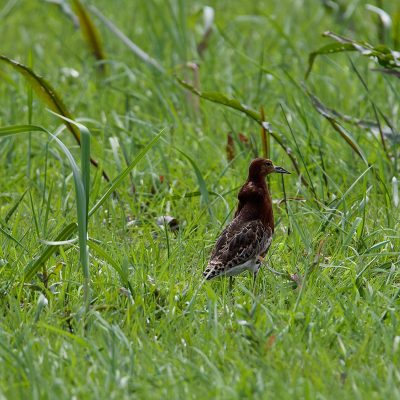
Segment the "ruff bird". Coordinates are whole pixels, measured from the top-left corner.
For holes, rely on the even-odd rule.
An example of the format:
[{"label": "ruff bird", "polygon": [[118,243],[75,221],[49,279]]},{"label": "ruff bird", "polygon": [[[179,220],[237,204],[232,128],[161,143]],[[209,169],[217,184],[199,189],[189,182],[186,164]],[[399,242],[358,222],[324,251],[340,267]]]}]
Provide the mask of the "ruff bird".
[{"label": "ruff bird", "polygon": [[234,218],[226,227],[218,238],[203,276],[207,280],[220,276],[234,276],[246,270],[252,271],[255,277],[270,246],[274,230],[274,222],[272,202],[265,179],[268,174],[275,173],[287,174],[291,173],[281,167],[275,166],[269,159],[258,158],[251,161],[247,180],[238,193],[238,203]]}]

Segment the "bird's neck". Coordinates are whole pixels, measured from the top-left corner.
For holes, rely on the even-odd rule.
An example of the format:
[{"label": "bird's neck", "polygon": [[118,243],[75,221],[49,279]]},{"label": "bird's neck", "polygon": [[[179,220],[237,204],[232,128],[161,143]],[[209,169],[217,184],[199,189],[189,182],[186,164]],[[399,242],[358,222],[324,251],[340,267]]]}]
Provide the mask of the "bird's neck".
[{"label": "bird's neck", "polygon": [[274,231],[274,221],[272,204],[272,200],[268,190],[268,188],[264,178],[254,178],[250,177],[240,191],[238,196],[239,200],[238,208],[235,216],[241,214],[243,218],[251,220],[254,219],[260,219],[264,225]]},{"label": "bird's neck", "polygon": [[262,188],[265,194],[263,197],[263,201],[261,202],[260,203],[260,218],[264,224],[266,226],[270,227],[273,233],[274,231],[274,220],[272,203],[272,199],[269,192],[268,187],[264,178],[263,177],[260,183],[259,182],[260,188]]}]

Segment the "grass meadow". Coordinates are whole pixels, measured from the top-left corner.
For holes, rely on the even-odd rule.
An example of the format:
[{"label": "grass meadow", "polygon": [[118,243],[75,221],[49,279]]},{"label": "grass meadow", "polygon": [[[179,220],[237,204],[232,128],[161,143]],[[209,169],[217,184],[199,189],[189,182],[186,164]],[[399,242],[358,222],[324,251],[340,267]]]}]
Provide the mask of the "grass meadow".
[{"label": "grass meadow", "polygon": [[[400,395],[400,308],[399,137],[400,6],[395,1],[241,0],[211,0],[59,1],[1,0],[0,5],[0,299],[0,395],[1,399],[398,399]],[[269,176],[276,226],[273,243],[253,289],[251,275],[236,276],[232,293],[225,278],[204,283],[201,276],[216,238],[233,214],[238,189],[245,179],[249,163],[255,156],[267,156],[293,174]]]}]

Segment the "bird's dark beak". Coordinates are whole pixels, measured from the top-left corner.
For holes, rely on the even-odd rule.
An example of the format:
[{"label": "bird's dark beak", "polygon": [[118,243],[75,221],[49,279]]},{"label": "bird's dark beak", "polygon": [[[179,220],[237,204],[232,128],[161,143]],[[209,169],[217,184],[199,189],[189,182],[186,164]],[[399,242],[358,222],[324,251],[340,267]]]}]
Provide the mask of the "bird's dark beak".
[{"label": "bird's dark beak", "polygon": [[289,172],[283,168],[279,166],[275,166],[274,169],[275,172],[277,173],[286,174],[290,174],[290,172]]}]

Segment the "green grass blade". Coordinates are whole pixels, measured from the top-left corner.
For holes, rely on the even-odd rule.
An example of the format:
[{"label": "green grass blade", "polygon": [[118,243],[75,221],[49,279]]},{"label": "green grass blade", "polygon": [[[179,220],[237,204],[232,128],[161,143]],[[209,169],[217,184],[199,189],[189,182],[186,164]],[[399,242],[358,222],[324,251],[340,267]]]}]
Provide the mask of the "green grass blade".
[{"label": "green grass blade", "polygon": [[132,296],[134,295],[134,292],[128,276],[127,269],[122,266],[120,266],[118,262],[102,247],[96,243],[92,240],[89,240],[88,243],[90,249],[96,253],[113,268],[117,272],[120,277],[121,281],[123,285],[127,286]]},{"label": "green grass blade", "polygon": [[338,43],[332,43],[322,47],[318,50],[309,54],[309,63],[305,78],[309,76],[314,63],[315,58],[319,55],[324,54],[336,53],[341,52],[356,51],[362,55],[376,60],[379,64],[386,68],[400,68],[400,60],[391,49],[384,45],[380,45],[374,46],[364,41],[359,41],[348,38],[329,31],[327,31],[322,35],[335,40]]},{"label": "green grass blade", "polygon": [[12,135],[19,133],[22,133],[32,131],[40,131],[45,132],[45,131],[42,127],[34,125],[12,125],[14,126],[10,126],[2,127],[0,129],[0,137],[4,137]]},{"label": "green grass blade", "polygon": [[331,220],[335,214],[335,212],[344,201],[347,197],[353,190],[354,188],[358,183],[366,174],[372,167],[373,166],[369,166],[352,184],[341,197],[337,202],[334,207],[332,211],[322,226],[321,229],[322,233],[324,231]]},{"label": "green grass blade", "polygon": [[[0,55],[0,61],[1,61],[9,65],[26,79],[39,98],[54,112],[65,117],[64,123],[68,129],[73,135],[78,144],[81,145],[80,131],[76,126],[70,122],[73,118],[71,113],[70,113],[57,93],[51,85],[42,77],[37,74],[30,68],[22,64],[3,55]],[[98,163],[95,159],[91,158],[90,161],[97,169]],[[109,181],[108,175],[103,170],[103,175],[106,180]]]},{"label": "green grass blade", "polygon": [[[112,183],[110,187],[100,199],[92,208],[88,214],[89,219],[96,211],[112,194],[129,173],[145,155],[159,140],[164,132],[163,129],[155,138],[150,141],[135,158],[132,162]],[[40,256],[35,260],[29,263],[24,272],[24,280],[29,280],[35,275],[40,268],[51,256],[57,250],[58,246],[51,245],[46,247]],[[70,224],[61,231],[54,240],[54,242],[63,241],[67,240],[76,230],[79,226],[75,223]]]},{"label": "green grass blade", "polygon": [[328,120],[331,125],[342,137],[350,146],[357,155],[368,165],[367,159],[364,153],[361,148],[352,136],[343,126],[338,123],[330,111],[330,109],[326,107],[321,101],[306,88],[306,91],[309,96],[314,107],[318,113]]},{"label": "green grass blade", "polygon": [[[235,99],[229,97],[219,92],[203,92],[198,90],[191,85],[177,77],[179,83],[188,90],[200,97],[215,103],[223,105],[241,112],[243,113],[258,123],[267,130],[268,134],[274,138],[274,139],[285,152],[290,159],[295,170],[300,176],[300,168],[296,158],[293,154],[289,146],[287,145],[284,137],[271,129],[270,124],[266,121],[264,121],[260,113]],[[302,176],[302,182],[306,187],[310,187],[308,183]]]},{"label": "green grass blade", "polygon": [[27,251],[26,247],[16,239],[9,233],[1,227],[0,228],[0,233],[1,233],[14,242],[24,249],[26,251]]},{"label": "green grass blade", "polygon": [[[58,246],[46,246],[46,247],[39,257],[33,260],[25,267],[24,274],[24,281],[28,281],[34,277],[34,276],[41,267],[54,253],[57,250]],[[75,222],[70,224],[63,228],[61,232],[57,235],[54,241],[58,242],[67,240],[77,229],[77,225]]]},{"label": "green grass blade", "polygon": [[[73,119],[71,114],[68,110],[59,96],[52,86],[42,77],[37,74],[30,68],[23,64],[22,64],[3,55],[0,55],[0,61],[1,61],[9,65],[16,71],[22,75],[28,82],[37,95],[51,110],[68,118]],[[73,135],[78,143],[80,144],[80,134],[78,129],[70,123],[66,123],[67,128]]]},{"label": "green grass blade", "polygon": [[39,321],[36,327],[45,329],[53,333],[59,337],[65,337],[81,346],[86,349],[89,347],[89,343],[85,339],[81,337],[66,331],[65,329],[61,329],[54,326]]},{"label": "green grass blade", "polygon": [[120,266],[113,257],[111,257],[109,253],[102,248],[104,247],[102,247],[92,240],[88,241],[89,248],[93,250],[96,253],[101,256],[101,258],[111,265],[120,276],[122,277],[123,272],[121,267]]},{"label": "green grass blade", "polygon": [[[6,127],[0,129],[0,134],[17,134],[15,133],[38,131],[45,132],[52,137],[63,151],[67,158],[73,173],[75,187],[78,228],[80,259],[83,272],[85,285],[84,284],[85,302],[86,306],[89,306],[89,255],[87,245],[88,199],[90,179],[90,133],[86,127],[71,120],[65,121],[78,129],[82,138],[81,148],[82,162],[82,174],[71,153],[65,145],[57,137],[41,127],[28,125]],[[29,279],[30,276],[36,272],[36,268],[38,268],[51,256],[52,251],[47,248],[37,261],[29,264],[25,272],[25,279]],[[67,237],[64,229],[60,234],[56,241],[64,241]],[[71,234],[71,223],[68,227],[67,233]],[[63,119],[66,117],[59,116]]]},{"label": "green grass blade", "polygon": [[138,163],[146,154],[158,141],[164,133],[165,129],[164,129],[156,135],[140,152],[128,166],[125,170],[120,173],[112,182],[110,187],[90,210],[88,216],[91,217],[97,210],[111,195],[121,183],[125,177],[129,175],[129,173]]},{"label": "green grass blade", "polygon": [[209,196],[209,194],[206,183],[200,170],[194,160],[185,153],[179,149],[177,149],[190,163],[192,166],[196,176],[198,182],[199,188],[201,194],[201,198],[204,202],[211,217],[215,217],[212,211],[211,204]]},{"label": "green grass blade", "polygon": [[187,89],[191,92],[202,98],[228,107],[239,111],[245,114],[261,125],[262,122],[261,114],[257,111],[235,99],[227,96],[219,92],[208,92],[200,91],[185,81],[177,78],[177,80],[183,87]]},{"label": "green grass blade", "polygon": [[5,224],[7,224],[10,219],[21,203],[26,194],[28,190],[25,190],[24,192],[17,201],[11,208],[7,213],[4,219]]},{"label": "green grass blade", "polygon": [[[80,0],[73,0],[72,2],[73,8],[79,20],[79,25],[88,46],[97,60],[102,61],[105,59],[104,51],[101,42],[99,33],[89,14],[87,12]],[[104,63],[99,67],[104,71]]]},{"label": "green grass blade", "polygon": [[84,277],[84,303],[87,311],[90,303],[90,293],[89,282],[90,278],[89,263],[89,253],[87,244],[88,232],[87,234],[88,211],[88,190],[85,190],[85,186],[89,181],[89,175],[90,169],[88,168],[89,164],[90,138],[89,131],[85,128],[80,131],[82,136],[82,144],[81,148],[82,152],[82,157],[86,157],[86,160],[82,158],[82,165],[86,166],[87,170],[85,172],[87,176],[84,178],[72,155],[66,146],[54,135],[49,133],[52,138],[56,141],[66,156],[72,169],[75,184],[76,204],[78,227],[79,247],[81,265]]},{"label": "green grass blade", "polygon": [[90,132],[86,126],[82,124],[68,118],[64,116],[51,112],[61,119],[75,126],[79,129],[81,136],[81,169],[82,181],[85,194],[85,212],[87,215],[89,203],[90,179]]},{"label": "green grass blade", "polygon": [[105,24],[107,28],[127,46],[137,57],[146,63],[153,66],[160,72],[165,72],[164,68],[163,68],[159,62],[154,59],[133,42],[118,28],[95,7],[90,5],[90,10]]},{"label": "green grass blade", "polygon": [[356,50],[352,44],[346,43],[331,43],[324,46],[317,50],[310,53],[309,55],[308,64],[308,68],[305,75],[305,79],[307,79],[313,67],[316,57],[320,55],[324,55],[336,53],[341,52],[356,51]]}]

